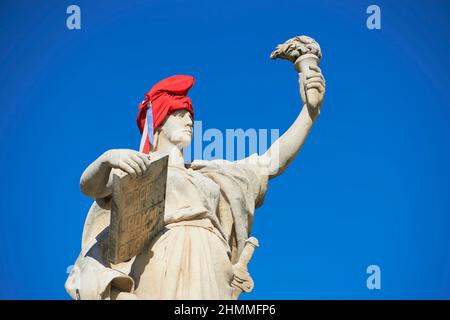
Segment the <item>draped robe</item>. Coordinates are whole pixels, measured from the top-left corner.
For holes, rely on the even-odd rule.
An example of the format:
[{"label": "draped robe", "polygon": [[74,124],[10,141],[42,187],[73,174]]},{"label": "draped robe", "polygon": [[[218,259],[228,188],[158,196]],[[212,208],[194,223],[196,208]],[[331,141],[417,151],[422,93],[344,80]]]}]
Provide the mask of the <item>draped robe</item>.
[{"label": "draped robe", "polygon": [[256,154],[245,159],[231,162],[224,160],[197,160],[184,172],[169,166],[166,195],[165,218],[165,227],[139,254],[128,261],[114,265],[107,261],[108,237],[108,228],[110,220],[110,211],[107,199],[97,199],[91,206],[84,226],[81,251],[66,282],[66,290],[75,299],[111,299],[111,288],[121,291],[133,293],[140,299],[231,299],[232,265],[236,263],[252,228],[255,209],[262,205],[267,188],[268,178]]}]

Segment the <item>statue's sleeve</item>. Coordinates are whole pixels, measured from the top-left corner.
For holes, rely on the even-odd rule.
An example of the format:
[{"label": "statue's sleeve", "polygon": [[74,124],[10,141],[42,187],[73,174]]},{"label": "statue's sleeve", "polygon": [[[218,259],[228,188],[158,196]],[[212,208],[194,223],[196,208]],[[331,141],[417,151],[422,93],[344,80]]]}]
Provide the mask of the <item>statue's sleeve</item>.
[{"label": "statue's sleeve", "polygon": [[124,292],[132,292],[134,285],[133,280],[127,275],[117,270],[106,267],[98,260],[93,257],[89,256],[82,257],[80,256],[70,273],[65,285],[67,291],[72,298],[79,300],[99,300],[110,299],[111,289],[113,287]]},{"label": "statue's sleeve", "polygon": [[109,210],[102,209],[95,201],[88,214],[84,227],[81,253],[71,271],[65,285],[67,291],[72,298],[80,300],[92,300],[109,299],[112,287],[125,292],[132,292],[134,288],[134,281],[127,273],[128,266],[120,270],[116,267],[114,268],[104,259],[107,243],[107,235],[110,214]]},{"label": "statue's sleeve", "polygon": [[245,184],[248,190],[252,194],[255,201],[255,208],[260,207],[263,203],[267,191],[268,185],[268,174],[263,162],[259,156],[255,153],[244,159],[232,162],[234,166],[244,173],[246,179]]}]

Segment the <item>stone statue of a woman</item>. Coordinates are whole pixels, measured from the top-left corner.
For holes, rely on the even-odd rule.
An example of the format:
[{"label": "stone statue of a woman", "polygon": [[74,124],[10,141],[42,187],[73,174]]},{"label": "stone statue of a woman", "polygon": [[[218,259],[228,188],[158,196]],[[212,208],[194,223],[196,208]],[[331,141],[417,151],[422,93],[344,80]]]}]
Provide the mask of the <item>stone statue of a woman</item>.
[{"label": "stone statue of a woman", "polygon": [[[143,135],[140,151],[120,149],[108,150],[91,164],[82,175],[80,182],[82,192],[95,200],[90,210],[84,227],[81,252],[66,282],[66,289],[73,298],[80,299],[233,299],[237,297],[231,284],[236,276],[233,266],[238,262],[251,230],[255,208],[261,206],[267,187],[268,180],[280,175],[297,154],[319,114],[325,91],[325,82],[318,64],[321,57],[320,46],[308,36],[296,37],[277,47],[271,57],[292,60],[299,75],[300,94],[303,104],[298,116],[290,128],[262,155],[253,154],[248,158],[236,161],[214,160],[197,160],[186,166],[182,151],[191,141],[194,111],[190,99],[186,96],[195,81],[191,76],[174,76],[163,80],[154,86],[139,107],[138,125]],[[167,177],[166,200],[164,212],[164,229],[137,255],[130,260],[115,265],[104,258],[109,238],[104,236],[108,232],[113,172],[119,169],[134,177],[142,175],[149,166],[152,158],[169,154]]]}]

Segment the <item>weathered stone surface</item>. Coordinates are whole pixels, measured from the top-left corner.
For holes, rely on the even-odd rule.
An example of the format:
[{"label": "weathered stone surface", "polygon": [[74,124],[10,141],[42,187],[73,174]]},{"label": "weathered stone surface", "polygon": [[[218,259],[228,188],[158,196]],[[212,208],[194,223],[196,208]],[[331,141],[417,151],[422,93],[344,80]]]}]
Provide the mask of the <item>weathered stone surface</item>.
[{"label": "weathered stone surface", "polygon": [[113,181],[112,202],[110,228],[109,235],[109,247],[108,256],[111,263],[119,263],[130,259],[139,253],[144,246],[163,228],[165,198],[167,175],[168,155],[152,162],[144,175],[134,178],[122,171],[114,174]]}]

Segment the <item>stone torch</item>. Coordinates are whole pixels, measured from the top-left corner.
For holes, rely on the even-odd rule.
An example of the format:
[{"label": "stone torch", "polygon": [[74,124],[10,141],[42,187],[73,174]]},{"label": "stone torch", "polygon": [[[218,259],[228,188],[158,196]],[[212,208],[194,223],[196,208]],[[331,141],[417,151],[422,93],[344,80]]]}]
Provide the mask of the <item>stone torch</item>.
[{"label": "stone torch", "polygon": [[[298,36],[288,40],[284,43],[277,46],[275,50],[272,52],[270,57],[273,59],[279,58],[288,60],[294,63],[296,71],[300,73],[304,81],[311,72],[309,66],[318,66],[321,60],[322,56],[321,50],[319,44],[313,39],[307,36]],[[317,88],[311,88],[307,90],[304,90],[306,97],[305,97],[309,103],[313,108],[318,108],[319,94]]]}]

